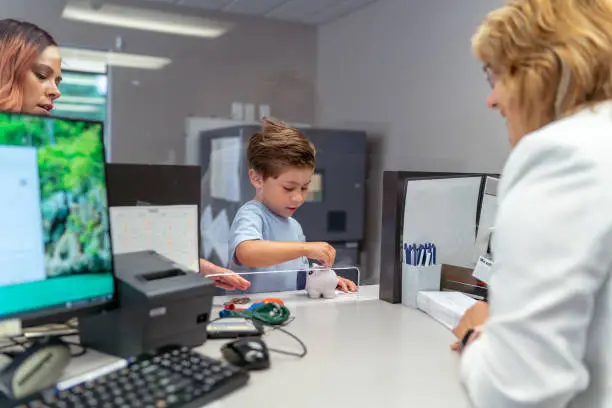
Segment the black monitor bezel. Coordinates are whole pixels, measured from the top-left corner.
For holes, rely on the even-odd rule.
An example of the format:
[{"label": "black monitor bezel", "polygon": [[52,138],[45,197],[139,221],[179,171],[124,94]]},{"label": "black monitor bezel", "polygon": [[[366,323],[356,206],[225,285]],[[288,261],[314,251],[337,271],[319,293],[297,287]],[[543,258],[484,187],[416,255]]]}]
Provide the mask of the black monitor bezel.
[{"label": "black monitor bezel", "polygon": [[[65,303],[61,305],[47,307],[43,309],[37,309],[0,316],[0,321],[16,319],[21,319],[21,327],[29,327],[53,323],[62,323],[74,318],[104,312],[118,307],[118,282],[115,267],[114,256],[111,256],[111,274],[113,278],[113,295],[111,299],[97,303],[90,303],[81,306],[77,305],[72,308],[68,309]],[[45,119],[70,121],[100,125],[101,129],[100,135],[102,144],[102,150],[104,161],[104,174],[106,187],[107,215],[109,222],[110,245],[111,255],[113,254],[112,231],[112,227],[110,221],[110,211],[109,207],[107,155],[104,137],[105,133],[105,126],[103,121],[86,119],[81,119],[52,115],[41,115],[17,112],[0,111],[0,114],[5,114],[26,117],[33,117]]]}]

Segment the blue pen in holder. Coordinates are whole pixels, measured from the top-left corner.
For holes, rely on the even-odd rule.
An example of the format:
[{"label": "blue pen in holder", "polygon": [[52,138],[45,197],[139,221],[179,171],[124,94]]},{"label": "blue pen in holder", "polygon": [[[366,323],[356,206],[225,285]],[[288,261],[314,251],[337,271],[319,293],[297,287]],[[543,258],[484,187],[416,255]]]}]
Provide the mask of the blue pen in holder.
[{"label": "blue pen in holder", "polygon": [[441,264],[436,264],[436,248],[434,244],[427,243],[422,245],[410,244],[404,244],[404,258],[402,264],[402,305],[417,308],[417,295],[419,291],[439,291],[441,278]]}]

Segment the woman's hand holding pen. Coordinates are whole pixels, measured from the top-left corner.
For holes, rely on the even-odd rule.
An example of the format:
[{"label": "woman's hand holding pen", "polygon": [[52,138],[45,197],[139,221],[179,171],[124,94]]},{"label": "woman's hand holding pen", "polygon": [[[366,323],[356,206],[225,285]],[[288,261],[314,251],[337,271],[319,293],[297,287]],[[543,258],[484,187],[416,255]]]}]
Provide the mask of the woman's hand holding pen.
[{"label": "woman's hand holding pen", "polygon": [[336,251],[329,243],[323,242],[310,242],[305,244],[306,252],[305,254],[307,258],[314,260],[318,262],[323,266],[328,268],[333,266],[335,262]]},{"label": "woman's hand holding pen", "polygon": [[[479,328],[485,323],[489,316],[489,305],[485,302],[479,301],[466,311],[457,326],[452,331],[459,340],[451,345],[451,349],[455,351],[459,351],[461,341],[467,332],[471,329]],[[481,330],[477,330],[479,334]],[[471,339],[472,341],[476,338]]]}]

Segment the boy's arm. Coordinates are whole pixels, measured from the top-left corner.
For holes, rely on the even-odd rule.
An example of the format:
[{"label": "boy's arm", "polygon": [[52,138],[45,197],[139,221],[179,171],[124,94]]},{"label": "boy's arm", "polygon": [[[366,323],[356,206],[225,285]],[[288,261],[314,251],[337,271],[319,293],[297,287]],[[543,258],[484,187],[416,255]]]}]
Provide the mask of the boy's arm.
[{"label": "boy's arm", "polygon": [[260,213],[250,210],[241,211],[234,219],[230,233],[230,255],[237,264],[250,268],[263,268],[283,263],[303,256],[313,259],[326,266],[332,266],[335,258],[335,249],[330,245],[323,242],[306,243],[302,242],[280,242],[263,240],[263,223]]},{"label": "boy's arm", "polygon": [[282,242],[258,240],[242,241],[236,248],[235,255],[236,259],[241,265],[249,267],[267,267],[283,263],[303,256],[315,260],[325,267],[329,267],[333,266],[335,255],[335,249],[329,244],[325,242],[313,242],[309,243],[301,242]]},{"label": "boy's arm", "polygon": [[289,261],[302,257],[307,257],[308,253],[303,232],[299,223],[294,220],[290,220],[295,226],[299,242],[293,242],[266,241],[261,239],[246,241],[242,242],[236,249],[236,257],[242,265],[249,267],[267,267],[280,264]]},{"label": "boy's arm", "polygon": [[235,255],[238,262],[242,265],[248,267],[267,267],[279,264],[308,255],[308,247],[306,243],[302,242],[281,242],[258,240],[242,241],[236,248]]}]

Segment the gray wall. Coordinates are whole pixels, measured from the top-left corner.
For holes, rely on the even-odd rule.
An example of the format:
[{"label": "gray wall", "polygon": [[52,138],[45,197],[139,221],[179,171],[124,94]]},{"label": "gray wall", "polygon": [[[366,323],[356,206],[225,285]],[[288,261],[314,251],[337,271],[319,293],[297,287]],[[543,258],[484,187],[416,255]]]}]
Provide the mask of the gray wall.
[{"label": "gray wall", "polygon": [[[169,160],[171,150],[175,151],[177,163],[183,162],[185,117],[190,116],[229,116],[231,101],[236,101],[272,104],[272,113],[288,121],[311,123],[314,118],[314,104],[316,65],[316,28],[304,25],[249,18],[231,18],[226,15],[219,17],[236,24],[234,29],[218,39],[201,39],[83,24],[61,19],[64,0],[0,0],[1,16],[29,20],[47,29],[61,44],[105,50],[113,48],[116,35],[122,35],[126,52],[169,57],[174,62],[160,72],[119,68],[113,69],[110,89],[112,93],[111,116],[112,162],[159,163]],[[142,5],[163,9],[163,3],[122,0],[123,4]]]},{"label": "gray wall", "polygon": [[471,54],[470,43],[472,34],[486,13],[502,2],[486,0],[473,0],[466,2],[450,2],[446,0],[379,0],[368,7],[345,18],[320,28],[318,33],[317,106],[317,122],[322,125],[365,129],[371,133],[372,146],[368,186],[366,261],[368,278],[374,279],[378,276],[380,235],[380,187],[383,170],[482,172],[500,172],[509,151],[504,121],[486,109],[485,101],[489,90],[479,63]]}]

